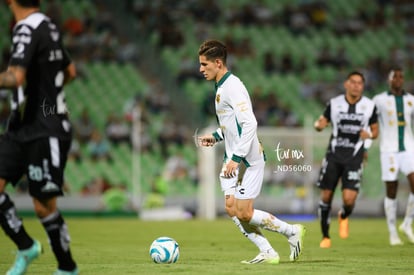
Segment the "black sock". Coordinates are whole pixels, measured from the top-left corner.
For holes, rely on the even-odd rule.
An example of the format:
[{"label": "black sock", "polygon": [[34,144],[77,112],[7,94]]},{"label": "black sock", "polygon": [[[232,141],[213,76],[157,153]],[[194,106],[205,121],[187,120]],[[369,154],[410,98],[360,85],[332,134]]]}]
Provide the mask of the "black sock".
[{"label": "black sock", "polygon": [[19,250],[22,250],[30,248],[34,242],[32,238],[26,232],[21,219],[17,215],[16,210],[14,204],[6,193],[0,193],[0,224],[5,233],[9,236],[11,240],[15,243]]},{"label": "black sock", "polygon": [[352,212],[354,207],[352,206],[343,205],[341,211],[341,218],[344,219],[351,215]]},{"label": "black sock", "polygon": [[59,269],[67,271],[72,271],[76,268],[76,264],[72,258],[69,246],[70,238],[69,233],[68,235],[67,227],[60,213],[57,211],[42,219],[40,219],[48,235],[50,244],[57,260]]},{"label": "black sock", "polygon": [[330,220],[330,215],[331,205],[329,204],[323,203],[321,200],[319,203],[319,215],[321,228],[323,237],[326,238],[330,238],[329,234]]}]

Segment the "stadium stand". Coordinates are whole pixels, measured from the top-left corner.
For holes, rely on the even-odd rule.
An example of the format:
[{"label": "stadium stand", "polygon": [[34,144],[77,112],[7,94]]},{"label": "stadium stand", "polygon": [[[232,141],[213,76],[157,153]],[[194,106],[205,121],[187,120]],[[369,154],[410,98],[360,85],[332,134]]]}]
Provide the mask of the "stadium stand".
[{"label": "stadium stand", "polygon": [[[340,84],[345,73],[352,69],[363,70],[368,77],[367,94],[371,95],[384,87],[384,75],[389,65],[403,61],[400,65],[407,68],[408,78],[413,78],[414,63],[409,52],[409,36],[410,16],[404,7],[404,1],[363,1],[353,0],[319,1],[262,0],[252,5],[249,0],[237,1],[226,0],[218,1],[125,1],[122,11],[125,15],[124,20],[132,19],[129,24],[135,32],[124,35],[111,15],[111,1],[79,1],[57,0],[44,2],[43,10],[47,10],[52,2],[61,12],[60,22],[66,33],[66,41],[73,56],[78,65],[79,79],[66,88],[66,99],[73,119],[77,118],[86,106],[95,125],[103,134],[108,113],[116,112],[130,120],[130,114],[125,109],[129,101],[137,99],[143,103],[144,116],[143,123],[144,132],[149,135],[149,150],[143,150],[141,156],[143,189],[149,191],[154,178],[163,173],[169,156],[165,154],[160,136],[164,130],[170,113],[178,114],[188,111],[184,108],[171,109],[185,99],[196,106],[201,115],[183,116],[189,119],[202,118],[191,125],[206,125],[215,118],[208,103],[212,85],[197,76],[198,67],[197,50],[199,43],[206,38],[215,38],[225,41],[231,47],[230,68],[244,80],[248,90],[261,90],[258,96],[268,100],[275,98],[275,104],[267,106],[269,114],[260,126],[303,126],[307,118],[314,118],[321,112],[326,99],[341,91]],[[67,172],[67,181],[73,191],[78,193],[88,183],[97,177],[104,176],[113,184],[125,183],[131,188],[133,154],[128,144],[119,146],[111,146],[112,162],[93,162],[85,158],[80,164],[69,160]],[[151,55],[140,54],[138,61],[132,57],[129,63],[119,56],[124,38],[138,44],[137,49],[146,49],[154,52],[159,61],[147,60]],[[196,167],[197,157],[191,139],[168,139],[166,147],[175,145],[192,167]],[[191,171],[185,178],[174,180],[168,192],[182,194],[193,194],[196,189]],[[269,74],[264,71],[264,54],[270,51],[274,56],[276,69]],[[0,3],[0,26],[8,26],[12,20],[6,4]],[[174,81],[154,81],[154,75],[150,75],[143,63],[155,66],[155,71]],[[6,27],[0,30],[0,49],[6,49],[10,44]],[[161,85],[161,96],[152,98],[157,85]],[[167,106],[161,106],[160,99],[167,97]],[[81,151],[84,156],[88,153],[86,146],[82,145]],[[321,52],[330,54],[327,59],[320,58]],[[378,190],[372,188],[371,193],[377,196]],[[275,119],[275,115],[287,119]],[[414,85],[408,81],[409,88]]]}]

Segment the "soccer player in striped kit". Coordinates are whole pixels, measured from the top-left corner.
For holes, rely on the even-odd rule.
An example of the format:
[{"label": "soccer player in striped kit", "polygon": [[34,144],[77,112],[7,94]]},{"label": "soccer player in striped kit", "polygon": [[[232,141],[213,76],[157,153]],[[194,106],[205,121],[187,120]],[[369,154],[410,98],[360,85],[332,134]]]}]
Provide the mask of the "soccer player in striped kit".
[{"label": "soccer player in striped kit", "polygon": [[42,246],[39,241],[33,239],[26,231],[22,221],[18,216],[13,200],[6,192],[6,183],[15,185],[23,175],[27,176],[29,192],[32,198],[35,212],[48,236],[50,245],[58,264],[55,275],[78,275],[77,265],[72,257],[70,247],[70,238],[67,226],[57,206],[57,197],[63,195],[63,175],[72,136],[72,132],[65,101],[63,86],[77,76],[75,67],[62,43],[62,37],[57,26],[46,16],[40,12],[40,0],[6,0],[16,20],[16,24],[13,29],[13,44],[8,69],[0,74],[0,88],[11,88],[11,111],[6,132],[0,137],[0,225],[4,231],[16,245],[18,249],[14,265],[7,271],[6,275],[16,275],[25,274],[30,263],[42,253]]},{"label": "soccer player in striped kit", "polygon": [[319,206],[319,214],[323,238],[320,244],[321,248],[331,248],[331,241],[329,233],[331,205],[338,182],[341,180],[342,184],[342,196],[343,204],[341,209],[338,214],[339,228],[339,236],[344,239],[349,236],[348,218],[352,212],[355,206],[355,202],[360,188],[364,151],[364,143],[366,139],[373,139],[377,137],[378,133],[378,129],[377,116],[374,102],[363,95],[364,85],[365,80],[363,74],[356,71],[349,73],[344,83],[345,93],[335,97],[330,100],[324,112],[315,123],[314,126],[317,131],[321,131],[330,124],[332,124],[332,134],[329,143],[326,155],[323,161],[319,179],[317,185],[321,191],[321,196]]},{"label": "soccer player in striped kit", "polygon": [[[215,89],[216,93],[215,102],[216,111],[219,127],[214,133],[199,137],[200,146],[211,146],[223,140],[225,144],[225,154],[223,166],[220,176],[221,187],[225,197],[226,211],[243,234],[259,248],[260,252],[256,257],[251,260],[241,262],[247,264],[256,264],[263,263],[278,264],[280,258],[260,229],[262,228],[269,231],[280,233],[286,237],[290,246],[290,261],[297,260],[303,249],[303,241],[305,233],[305,227],[299,224],[293,225],[286,223],[268,212],[253,208],[254,200],[260,193],[263,181],[265,162],[264,152],[257,136],[257,124],[248,92],[241,80],[229,71],[226,64],[227,53],[226,46],[217,40],[208,40],[201,44],[199,51],[200,72],[204,75],[206,80],[215,81]],[[239,167],[242,162],[246,169],[241,181],[238,181]]]},{"label": "soccer player in striped kit", "polygon": [[404,91],[404,74],[402,69],[398,68],[391,70],[388,76],[389,90],[376,95],[373,99],[377,107],[380,129],[380,143],[382,179],[385,183],[386,187],[386,196],[384,199],[384,204],[385,214],[390,236],[389,237],[390,245],[399,245],[403,244],[398,235],[396,224],[397,218],[397,202],[398,174],[400,171],[407,177],[411,191],[408,196],[408,200],[404,220],[398,229],[407,236],[409,242],[414,243],[414,235],[412,229],[412,223],[414,215],[414,139],[412,126],[414,115],[414,96]]}]

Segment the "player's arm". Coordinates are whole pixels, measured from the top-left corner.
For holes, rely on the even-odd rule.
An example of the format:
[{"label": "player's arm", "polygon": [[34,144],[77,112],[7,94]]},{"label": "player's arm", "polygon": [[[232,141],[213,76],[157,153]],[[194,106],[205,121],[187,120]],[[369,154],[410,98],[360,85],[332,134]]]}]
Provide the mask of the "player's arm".
[{"label": "player's arm", "polygon": [[376,139],[378,137],[379,131],[378,123],[375,123],[370,125],[370,130],[369,132],[364,130],[361,131],[361,138],[364,139]]},{"label": "player's arm", "polygon": [[75,79],[77,74],[76,69],[76,68],[73,62],[71,62],[66,68],[64,74],[65,72],[65,77],[64,84],[66,84],[70,82]]},{"label": "player's arm", "polygon": [[377,109],[375,106],[372,114],[369,120],[370,131],[364,130],[366,129],[361,130],[360,135],[360,136],[363,140],[368,139],[376,139],[378,136],[379,132],[378,119]]},{"label": "player's arm", "polygon": [[316,131],[321,131],[328,126],[331,119],[331,103],[329,102],[326,107],[323,113],[314,123],[314,127]]},{"label": "player's arm", "polygon": [[315,130],[317,131],[321,131],[329,125],[329,120],[323,115],[322,115],[315,121],[314,126]]},{"label": "player's arm", "polygon": [[0,88],[15,88],[20,86],[24,83],[26,75],[26,71],[25,68],[18,66],[9,66],[7,70],[1,73],[0,74]]}]

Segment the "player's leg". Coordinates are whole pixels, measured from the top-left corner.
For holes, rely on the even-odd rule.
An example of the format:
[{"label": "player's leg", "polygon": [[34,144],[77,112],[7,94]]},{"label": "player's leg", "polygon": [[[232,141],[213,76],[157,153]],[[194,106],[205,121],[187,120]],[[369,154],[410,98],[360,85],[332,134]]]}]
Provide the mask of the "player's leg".
[{"label": "player's leg", "polygon": [[73,259],[71,253],[69,246],[70,241],[70,237],[64,220],[57,208],[57,197],[48,199],[40,199],[33,198],[34,207],[35,211],[47,233],[52,250],[53,251],[58,262],[58,266],[59,270],[64,271],[76,271],[76,264]]},{"label": "player's leg", "polygon": [[[250,225],[244,222],[240,222],[236,215],[235,202],[234,196],[235,190],[238,180],[237,178],[228,179],[220,177],[221,187],[225,195],[225,206],[226,212],[232,219],[234,223],[239,229],[243,235],[253,243],[260,251],[259,255],[263,255],[267,257],[258,257],[261,258],[269,258],[267,259],[278,257],[278,255],[269,242],[263,235],[259,228]],[[256,257],[249,261],[241,261],[244,263],[253,264],[263,262],[263,260]]]},{"label": "player's leg", "polygon": [[69,245],[70,239],[67,227],[63,218],[57,207],[57,197],[63,195],[63,175],[67,157],[67,153],[70,146],[70,141],[63,141],[56,138],[44,138],[32,142],[28,147],[28,157],[29,169],[28,173],[29,187],[29,192],[33,199],[34,209],[36,214],[40,220],[48,236],[50,245],[58,263],[58,272],[66,272],[66,274],[78,274],[76,264],[72,257]]},{"label": "player's leg", "polygon": [[409,242],[414,243],[414,234],[412,228],[412,224],[414,216],[414,152],[405,151],[398,154],[398,161],[400,165],[401,171],[405,176],[406,174],[410,187],[410,192],[408,196],[407,204],[404,218],[403,223],[399,227],[399,231],[405,234],[409,241]]},{"label": "player's leg", "polygon": [[316,184],[320,190],[320,199],[318,212],[318,216],[319,216],[322,235],[322,239],[320,243],[321,248],[331,248],[331,241],[329,231],[330,227],[331,215],[331,206],[335,189],[336,189],[340,174],[340,166],[327,155],[323,160],[320,172],[319,179]]},{"label": "player's leg", "polygon": [[341,174],[342,188],[342,200],[343,204],[342,207],[338,213],[339,231],[339,236],[344,239],[349,237],[349,223],[348,218],[351,214],[355,206],[356,199],[359,191],[362,178],[363,164],[363,151],[361,150],[359,154],[345,164],[344,163],[344,168]]},{"label": "player's leg", "polygon": [[22,158],[22,151],[21,144],[13,141],[6,136],[2,136],[0,139],[0,224],[3,230],[6,234],[16,245],[18,249],[15,261],[12,267],[8,270],[7,274],[23,274],[27,269],[30,263],[41,254],[42,249],[40,243],[32,239],[25,230],[22,220],[17,215],[15,205],[5,190],[7,182],[16,183],[23,174],[25,169],[24,162]]},{"label": "player's leg", "polygon": [[398,186],[398,181],[385,181],[386,189],[386,195],[384,199],[384,208],[385,216],[389,233],[389,240],[391,245],[399,245],[403,244],[398,235],[397,228],[397,200],[396,198]]},{"label": "player's leg", "polygon": [[352,213],[355,206],[355,202],[358,194],[357,190],[346,188],[342,190],[342,195],[343,203],[342,207],[338,213],[339,231],[339,236],[344,239],[349,237],[349,223],[348,218],[351,214]]},{"label": "player's leg", "polygon": [[259,227],[269,231],[280,233],[287,237],[291,247],[291,252],[290,259],[293,261],[297,259],[302,251],[303,245],[303,240],[305,232],[305,228],[301,225],[291,225],[279,219],[273,215],[265,211],[253,208],[254,199],[260,194],[260,191],[263,180],[264,166],[264,162],[258,165],[247,168],[241,184],[237,186],[235,197],[235,202],[238,219],[243,223],[248,223],[253,226]]},{"label": "player's leg", "polygon": [[322,248],[329,248],[331,245],[330,235],[329,233],[330,223],[331,205],[334,192],[332,190],[326,189],[322,189],[319,204],[318,214],[320,221],[320,225],[322,233],[322,240],[320,244],[321,249]]},{"label": "player's leg", "polygon": [[403,244],[398,235],[396,223],[397,223],[397,201],[396,199],[398,187],[398,182],[397,180],[399,168],[398,164],[397,155],[388,153],[381,153],[381,169],[382,179],[385,183],[386,191],[386,195],[384,199],[384,208],[385,216],[389,233],[389,241],[391,245],[399,245]]},{"label": "player's leg", "polygon": [[412,228],[412,224],[414,216],[414,173],[410,173],[407,177],[410,185],[410,193],[408,196],[407,204],[404,218],[403,223],[399,226],[399,230],[404,233],[407,237],[409,241],[409,242],[414,243],[414,236]]}]

